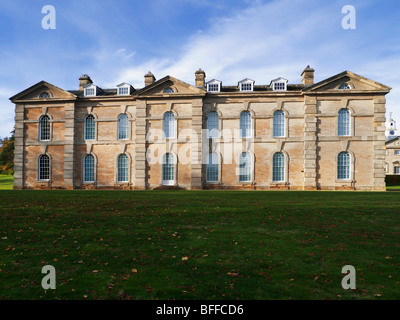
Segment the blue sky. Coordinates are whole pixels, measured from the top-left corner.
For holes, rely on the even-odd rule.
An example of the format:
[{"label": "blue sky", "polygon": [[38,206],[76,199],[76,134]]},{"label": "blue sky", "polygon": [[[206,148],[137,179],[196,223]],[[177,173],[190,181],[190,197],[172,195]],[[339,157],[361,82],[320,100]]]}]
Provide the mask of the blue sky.
[{"label": "blue sky", "polygon": [[[343,71],[348,70],[382,83],[393,88],[387,99],[387,112],[393,112],[400,127],[400,12],[398,0],[348,0],[344,1],[312,0],[150,0],[146,1],[60,0],[0,0],[0,59],[1,63],[0,82],[0,137],[8,136],[14,125],[14,106],[7,98],[42,80],[68,90],[77,89],[80,76],[86,72],[99,87],[111,88],[122,82],[127,82],[138,88],[143,86],[143,75],[151,70],[157,79],[170,75],[194,85],[194,72],[200,68],[206,71],[207,80],[217,78],[227,85],[235,85],[240,80],[247,77],[255,80],[257,84],[269,84],[272,79],[283,76],[291,83],[300,83],[300,73],[309,64],[315,69],[315,80],[320,81]],[[56,30],[46,30],[42,29],[42,8],[47,4],[56,8]],[[356,8],[356,30],[346,30],[342,28],[342,8],[347,4]]]}]

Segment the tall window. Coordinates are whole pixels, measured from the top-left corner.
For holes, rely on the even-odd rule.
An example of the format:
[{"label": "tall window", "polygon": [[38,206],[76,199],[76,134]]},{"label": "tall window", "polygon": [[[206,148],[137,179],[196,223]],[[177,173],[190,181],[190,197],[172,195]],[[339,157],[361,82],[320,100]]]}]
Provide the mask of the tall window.
[{"label": "tall window", "polygon": [[50,161],[49,156],[45,155],[41,155],[38,160],[38,180],[49,180],[50,178]]},{"label": "tall window", "polygon": [[164,115],[164,132],[165,138],[171,138],[175,137],[175,123],[174,114],[171,112],[166,112]]},{"label": "tall window", "polygon": [[129,168],[128,157],[126,154],[121,154],[118,156],[117,163],[117,170],[118,170],[117,174],[117,178],[118,182],[128,182],[128,172]]},{"label": "tall window", "polygon": [[85,156],[84,161],[84,182],[94,182],[94,177],[95,165],[94,156],[90,154],[89,154]]},{"label": "tall window", "polygon": [[86,116],[85,121],[85,125],[84,136],[85,140],[94,140],[95,138],[95,120],[94,116],[90,114],[91,115]]},{"label": "tall window", "polygon": [[166,185],[173,185],[174,183],[175,178],[174,167],[174,157],[171,153],[167,153],[164,155],[163,162],[163,184]]},{"label": "tall window", "polygon": [[283,111],[279,110],[278,110],[274,112],[273,119],[273,136],[276,137],[281,137],[285,136],[285,115]]},{"label": "tall window", "polygon": [[242,182],[249,182],[253,179],[251,178],[252,174],[251,155],[248,153],[244,152],[240,155],[239,164],[239,181]]},{"label": "tall window", "polygon": [[129,121],[128,116],[127,114],[123,114],[119,116],[118,121],[118,139],[122,140],[124,139],[128,139],[129,135]]},{"label": "tall window", "polygon": [[219,117],[217,112],[211,112],[209,113],[208,114],[207,122],[208,136],[210,138],[218,138],[219,136]]},{"label": "tall window", "polygon": [[219,180],[219,159],[217,154],[216,153],[212,153],[210,154],[209,154],[207,166],[207,175],[206,173],[207,182],[218,182]]},{"label": "tall window", "polygon": [[248,111],[243,111],[240,116],[240,129],[241,135],[239,135],[243,138],[247,138],[251,137],[251,126],[252,128],[251,121],[251,113]]},{"label": "tall window", "polygon": [[285,158],[283,153],[282,152],[278,152],[273,155],[273,165],[272,180],[275,182],[283,182],[285,179]]},{"label": "tall window", "polygon": [[347,152],[342,152],[338,154],[337,169],[337,179],[340,180],[346,180],[350,179],[350,154]]},{"label": "tall window", "polygon": [[40,117],[39,124],[39,137],[40,141],[46,141],[50,140],[50,120],[49,116],[45,115],[44,115]]},{"label": "tall window", "polygon": [[397,174],[395,175],[400,174],[400,167],[399,166],[395,166],[394,169],[394,174]]},{"label": "tall window", "polygon": [[349,136],[350,134],[350,111],[346,109],[341,109],[339,110],[338,119],[338,135],[341,136]]}]

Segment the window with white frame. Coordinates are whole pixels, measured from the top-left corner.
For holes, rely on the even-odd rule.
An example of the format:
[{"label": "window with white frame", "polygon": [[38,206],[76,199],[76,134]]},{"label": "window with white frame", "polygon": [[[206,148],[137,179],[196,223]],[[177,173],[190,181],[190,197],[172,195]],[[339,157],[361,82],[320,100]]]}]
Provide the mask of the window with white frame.
[{"label": "window with white frame", "polygon": [[162,167],[163,171],[162,173],[163,181],[163,185],[173,185],[174,183],[175,177],[174,158],[173,154],[169,153],[166,153],[163,158],[163,163]]},{"label": "window with white frame", "polygon": [[215,80],[215,79],[207,83],[207,91],[210,92],[220,92],[221,90],[221,82],[219,80]]},{"label": "window with white frame", "polygon": [[286,89],[286,83],[284,82],[275,82],[274,85],[274,91],[285,91]]},{"label": "window with white frame", "polygon": [[338,115],[338,136],[349,136],[350,134],[350,111],[347,109],[340,109]]},{"label": "window with white frame", "polygon": [[240,137],[243,138],[248,138],[252,136],[252,124],[251,113],[248,111],[243,111],[240,115]]},{"label": "window with white frame", "polygon": [[118,90],[118,95],[129,95],[130,93],[130,88],[126,86],[127,87],[119,87]]},{"label": "window with white frame", "polygon": [[84,139],[87,140],[94,140],[95,138],[95,119],[93,115],[91,114],[90,114],[85,117],[84,128]]},{"label": "window with white frame", "polygon": [[350,178],[350,164],[351,166],[350,159],[350,154],[347,152],[342,152],[338,154],[337,165],[337,179],[340,180],[349,180]]},{"label": "window with white frame", "polygon": [[250,153],[243,152],[240,156],[239,161],[239,182],[251,182],[252,178],[252,168],[251,157]]},{"label": "window with white frame", "polygon": [[272,178],[273,182],[284,182],[285,180],[285,157],[283,153],[281,152],[277,152],[273,155],[273,159]]},{"label": "window with white frame", "polygon": [[240,86],[240,91],[253,91],[253,83],[241,83]]},{"label": "window with white frame", "polygon": [[118,139],[121,140],[125,140],[129,138],[129,119],[127,114],[121,114],[118,118]]},{"label": "window with white frame", "polygon": [[125,154],[121,154],[118,156],[117,163],[117,181],[120,182],[128,182],[129,160],[127,155]]},{"label": "window with white frame", "polygon": [[41,181],[45,181],[50,180],[50,159],[48,155],[44,154],[41,154],[38,160],[38,180]]},{"label": "window with white frame", "polygon": [[83,171],[84,177],[84,182],[94,182],[95,163],[95,160],[93,155],[89,154],[85,156],[84,161]]},{"label": "window with white frame", "polygon": [[39,120],[39,140],[42,141],[49,141],[50,139],[50,117],[47,115],[42,115]]},{"label": "window with white frame", "polygon": [[285,135],[285,115],[283,111],[279,110],[278,110],[274,112],[273,117],[273,136],[276,137],[284,137]]},{"label": "window with white frame", "polygon": [[85,97],[96,96],[96,91],[95,87],[87,87],[89,88],[85,88],[84,91],[84,95]]},{"label": "window with white frame", "polygon": [[219,159],[217,154],[215,153],[210,153],[208,157],[208,160],[206,168],[206,176],[207,182],[218,182],[219,180]]},{"label": "window with white frame", "polygon": [[217,112],[211,112],[209,113],[208,114],[207,121],[208,137],[211,138],[218,138],[219,136],[219,117]]},{"label": "window with white frame", "polygon": [[400,150],[394,150],[394,154],[396,155],[400,155]]},{"label": "window with white frame", "polygon": [[175,136],[175,118],[173,112],[166,112],[164,115],[164,119],[163,123],[164,133],[165,138],[174,138]]},{"label": "window with white frame", "polygon": [[400,166],[394,166],[394,174],[400,174]]}]

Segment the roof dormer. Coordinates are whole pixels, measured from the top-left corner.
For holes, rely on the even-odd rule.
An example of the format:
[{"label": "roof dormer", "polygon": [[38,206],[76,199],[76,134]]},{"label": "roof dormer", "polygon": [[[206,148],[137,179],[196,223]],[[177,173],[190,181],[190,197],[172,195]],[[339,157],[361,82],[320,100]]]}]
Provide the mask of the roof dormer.
[{"label": "roof dormer", "polygon": [[287,86],[288,80],[280,77],[281,78],[279,78],[272,80],[270,85],[272,90],[275,91],[285,91],[287,90]]},{"label": "roof dormer", "polygon": [[131,94],[134,90],[134,88],[129,84],[124,82],[116,86],[117,88],[117,95],[122,96],[126,96]]},{"label": "roof dormer", "polygon": [[101,90],[101,89],[92,83],[89,83],[83,87],[84,91],[84,97],[94,97],[98,95]]},{"label": "roof dormer", "polygon": [[207,92],[219,92],[221,91],[222,83],[221,81],[214,79],[206,83],[207,88]]},{"label": "roof dormer", "polygon": [[254,85],[255,81],[247,78],[238,82],[239,91],[244,92],[252,92],[254,89]]}]

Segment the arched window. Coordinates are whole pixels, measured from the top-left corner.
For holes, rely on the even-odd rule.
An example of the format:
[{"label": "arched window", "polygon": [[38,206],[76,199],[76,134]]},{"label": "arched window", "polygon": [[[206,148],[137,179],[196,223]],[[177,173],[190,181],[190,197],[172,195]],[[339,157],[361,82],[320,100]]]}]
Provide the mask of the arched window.
[{"label": "arched window", "polygon": [[272,180],[275,182],[281,182],[285,181],[285,158],[283,153],[282,152],[278,152],[273,155],[273,161]]},{"label": "arched window", "polygon": [[40,156],[38,160],[38,180],[43,181],[41,180],[45,180],[45,181],[50,179],[50,160],[48,155],[43,154],[43,155]]},{"label": "arched window", "polygon": [[84,139],[87,140],[94,140],[95,138],[95,120],[94,116],[90,114],[91,115],[86,116],[85,121]]},{"label": "arched window", "polygon": [[348,90],[352,88],[347,84],[343,84],[339,86],[338,89],[341,90]]},{"label": "arched window", "polygon": [[340,180],[349,180],[350,178],[350,154],[347,152],[342,152],[338,154],[337,169],[337,179]]},{"label": "arched window", "polygon": [[206,166],[207,171],[206,176],[207,182],[218,182],[219,180],[219,159],[217,154],[215,153],[211,153],[210,155],[209,153],[207,167]]},{"label": "arched window", "polygon": [[117,163],[117,181],[120,182],[128,182],[128,175],[129,167],[128,156],[125,154],[121,154],[118,156]]},{"label": "arched window", "polygon": [[89,154],[85,156],[84,161],[84,166],[83,170],[84,176],[84,182],[94,182],[95,163],[94,156],[90,154]]},{"label": "arched window", "polygon": [[166,112],[164,115],[164,122],[163,124],[164,128],[164,132],[165,138],[171,138],[175,137],[175,123],[174,114],[171,112]]},{"label": "arched window", "polygon": [[273,136],[276,137],[284,137],[285,135],[285,115],[283,111],[279,110],[278,110],[274,112],[273,117]]},{"label": "arched window", "polygon": [[163,93],[174,93],[175,92],[174,89],[169,87],[169,88],[164,89]]},{"label": "arched window", "polygon": [[349,136],[350,134],[350,111],[346,109],[340,109],[338,115],[338,135],[341,136]]},{"label": "arched window", "polygon": [[126,114],[121,114],[118,119],[118,139],[122,140],[124,139],[128,139],[129,137],[129,122],[128,115]]},{"label": "arched window", "polygon": [[219,117],[217,112],[211,112],[209,113],[208,114],[207,122],[208,136],[210,138],[218,138],[219,136]]},{"label": "arched window", "polygon": [[252,172],[251,155],[248,153],[244,152],[240,155],[239,164],[239,181],[242,182],[251,182],[252,178]]},{"label": "arched window", "polygon": [[174,156],[170,153],[166,153],[163,158],[163,170],[162,174],[163,178],[163,185],[173,185],[174,183],[175,178],[174,165]]},{"label": "arched window", "polygon": [[50,98],[50,94],[47,92],[42,92],[39,97],[40,98]]},{"label": "arched window", "polygon": [[240,116],[240,129],[241,135],[239,135],[243,138],[247,138],[251,137],[251,131],[252,127],[251,120],[251,113],[248,111],[243,111]]},{"label": "arched window", "polygon": [[40,117],[39,122],[39,137],[40,141],[49,141],[50,139],[50,120],[49,116],[45,115],[44,115]]}]

